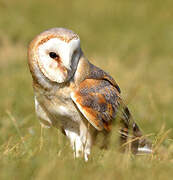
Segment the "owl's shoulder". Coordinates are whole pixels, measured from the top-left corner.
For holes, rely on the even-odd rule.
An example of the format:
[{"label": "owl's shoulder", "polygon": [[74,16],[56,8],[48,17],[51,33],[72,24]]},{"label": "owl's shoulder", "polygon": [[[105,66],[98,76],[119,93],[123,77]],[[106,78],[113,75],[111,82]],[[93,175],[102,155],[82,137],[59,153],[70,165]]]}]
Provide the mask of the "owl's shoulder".
[{"label": "owl's shoulder", "polygon": [[98,67],[90,63],[89,66],[90,68],[89,73],[87,79],[92,79],[101,80],[105,80],[107,81],[117,89],[120,94],[121,92],[120,88],[116,82],[109,74]]},{"label": "owl's shoulder", "polygon": [[104,71],[100,68],[94,65],[88,61],[85,57],[81,57],[80,62],[79,60],[78,66],[76,72],[74,76],[74,81],[77,86],[81,84],[80,83],[87,79],[105,80],[107,81],[117,89],[120,94],[121,92],[120,88],[116,82],[108,73]]}]

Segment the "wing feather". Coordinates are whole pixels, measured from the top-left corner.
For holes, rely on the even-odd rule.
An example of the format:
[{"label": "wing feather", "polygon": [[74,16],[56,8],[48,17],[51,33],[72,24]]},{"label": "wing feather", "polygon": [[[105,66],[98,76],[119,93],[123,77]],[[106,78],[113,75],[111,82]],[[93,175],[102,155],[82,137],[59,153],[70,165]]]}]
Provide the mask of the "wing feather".
[{"label": "wing feather", "polygon": [[114,119],[118,110],[119,103],[118,102],[120,98],[119,93],[116,87],[112,85],[113,84],[108,81],[103,79],[104,80],[92,79],[87,79],[80,83],[79,87],[75,91],[71,93],[71,97],[74,102],[80,111],[84,116],[97,130],[101,130],[105,129],[110,132],[111,128],[112,120]]}]

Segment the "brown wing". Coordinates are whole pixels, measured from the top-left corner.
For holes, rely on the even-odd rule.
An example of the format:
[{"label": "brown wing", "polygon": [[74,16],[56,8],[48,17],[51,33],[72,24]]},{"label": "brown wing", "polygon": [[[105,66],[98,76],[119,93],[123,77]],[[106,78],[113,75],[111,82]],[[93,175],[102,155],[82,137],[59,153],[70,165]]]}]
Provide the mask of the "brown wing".
[{"label": "brown wing", "polygon": [[105,80],[109,81],[109,83],[113,85],[118,91],[120,94],[121,92],[121,91],[118,85],[114,79],[107,73],[101,69],[97,67],[90,63],[89,66],[90,66],[89,70],[90,68],[90,72],[87,78],[88,79],[92,78],[91,79]]},{"label": "brown wing", "polygon": [[77,90],[71,94],[71,96],[74,102],[77,106],[78,108],[84,116],[97,130],[101,130],[105,129],[108,131],[112,130],[111,129],[111,123],[113,119],[115,117],[118,110],[119,102],[120,96],[119,98],[119,93],[116,87],[112,85],[112,83],[107,80],[89,79],[87,79],[80,83],[80,84]]}]

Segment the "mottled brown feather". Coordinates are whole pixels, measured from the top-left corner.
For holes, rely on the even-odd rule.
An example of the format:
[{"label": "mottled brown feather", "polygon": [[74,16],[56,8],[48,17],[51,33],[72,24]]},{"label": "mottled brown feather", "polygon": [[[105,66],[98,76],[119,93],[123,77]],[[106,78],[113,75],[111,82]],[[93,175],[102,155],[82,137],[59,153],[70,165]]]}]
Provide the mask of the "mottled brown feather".
[{"label": "mottled brown feather", "polygon": [[81,82],[79,86],[73,95],[73,99],[81,111],[87,119],[96,129],[101,130],[105,129],[108,131],[112,130],[111,129],[112,120],[114,119],[118,110],[118,103],[115,103],[120,99],[118,90],[117,90],[115,86],[111,85],[113,84],[107,80],[103,79],[87,79],[82,82]]},{"label": "mottled brown feather", "polygon": [[118,85],[114,79],[107,73],[101,69],[97,67],[90,63],[89,64],[90,73],[87,78],[90,79],[106,80],[110,82],[109,83],[113,85],[118,91],[120,94],[121,92],[121,91]]}]

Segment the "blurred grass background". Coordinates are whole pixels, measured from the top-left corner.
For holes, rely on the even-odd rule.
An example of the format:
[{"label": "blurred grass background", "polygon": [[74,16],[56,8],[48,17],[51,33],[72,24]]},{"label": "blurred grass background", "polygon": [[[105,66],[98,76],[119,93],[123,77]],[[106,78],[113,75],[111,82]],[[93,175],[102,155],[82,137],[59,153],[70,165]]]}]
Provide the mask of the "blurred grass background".
[{"label": "blurred grass background", "polygon": [[[100,0],[91,1],[75,0],[71,1],[65,0],[29,0],[25,1],[19,0],[0,0],[0,115],[0,179],[94,179],[154,179],[160,180],[165,179],[172,179],[173,163],[173,134],[172,130],[173,124],[172,116],[173,100],[173,53],[172,49],[173,45],[173,1],[169,0],[162,1],[160,0]],[[112,145],[108,151],[99,150],[98,147],[94,147],[92,156],[90,161],[86,163],[79,159],[74,161],[72,155],[68,142],[56,129],[49,129],[44,131],[44,142],[42,150],[39,150],[40,140],[40,125],[35,115],[31,77],[27,65],[27,46],[34,36],[43,31],[53,27],[65,27],[73,30],[80,35],[82,47],[85,54],[91,62],[102,68],[113,76],[121,87],[122,94],[138,124],[146,134],[152,133],[151,137],[157,150],[153,155],[147,156],[135,157],[131,155],[123,155],[118,152],[116,144],[117,133],[112,133]]]}]

